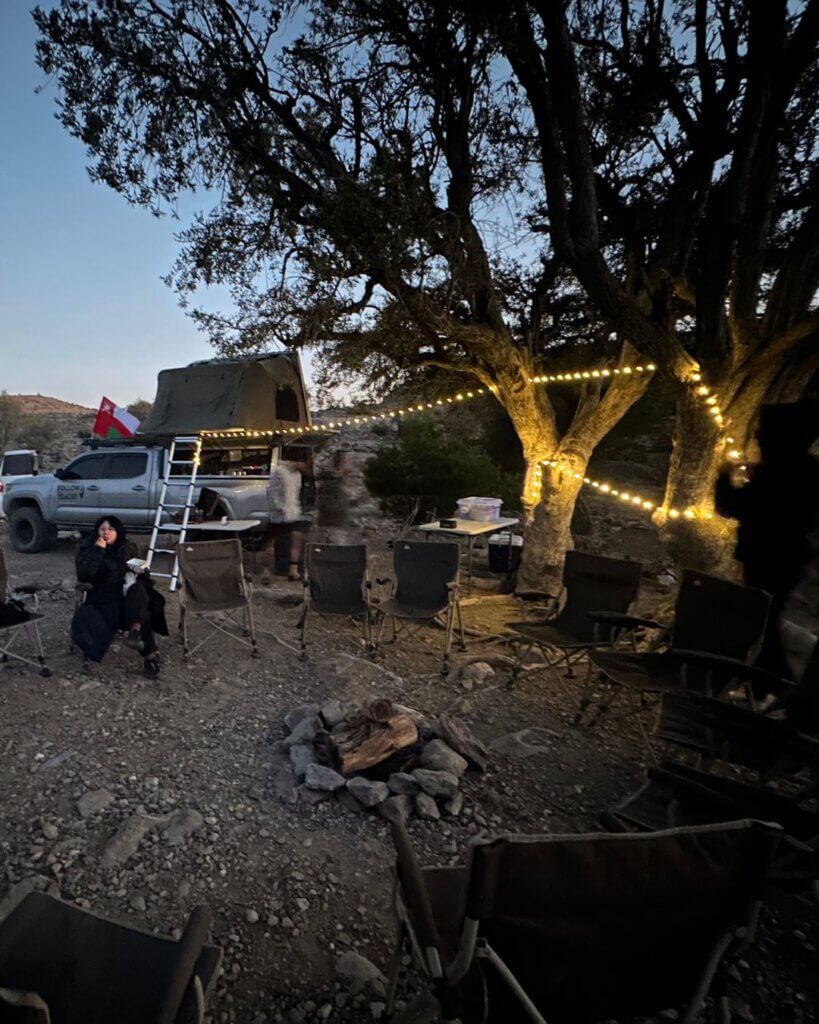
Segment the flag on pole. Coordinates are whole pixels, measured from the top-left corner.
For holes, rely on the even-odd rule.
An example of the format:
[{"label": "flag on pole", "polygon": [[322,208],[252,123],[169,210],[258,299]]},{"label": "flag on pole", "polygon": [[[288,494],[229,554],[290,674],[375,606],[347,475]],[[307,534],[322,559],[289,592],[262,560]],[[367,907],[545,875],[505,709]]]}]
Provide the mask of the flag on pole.
[{"label": "flag on pole", "polygon": [[138,428],[140,421],[128,411],[117,406],[108,397],[103,397],[93,428],[93,436],[103,438],[125,438],[132,437]]}]

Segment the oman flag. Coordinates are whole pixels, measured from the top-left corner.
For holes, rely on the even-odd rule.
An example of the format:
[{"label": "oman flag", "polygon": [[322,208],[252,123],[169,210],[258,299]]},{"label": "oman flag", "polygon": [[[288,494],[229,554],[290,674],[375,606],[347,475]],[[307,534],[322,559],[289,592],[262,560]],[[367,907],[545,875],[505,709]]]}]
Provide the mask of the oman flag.
[{"label": "oman flag", "polygon": [[132,437],[138,428],[140,421],[128,411],[117,406],[107,397],[103,397],[93,428],[93,436],[103,438],[123,438]]}]

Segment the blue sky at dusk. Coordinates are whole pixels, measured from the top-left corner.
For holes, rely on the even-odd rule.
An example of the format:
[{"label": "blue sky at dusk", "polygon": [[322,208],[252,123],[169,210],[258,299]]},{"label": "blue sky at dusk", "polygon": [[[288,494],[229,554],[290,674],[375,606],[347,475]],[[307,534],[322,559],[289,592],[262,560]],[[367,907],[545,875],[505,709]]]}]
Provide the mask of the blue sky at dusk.
[{"label": "blue sky at dusk", "polygon": [[[159,279],[172,265],[177,248],[173,235],[183,225],[169,218],[157,219],[144,210],[133,208],[106,187],[91,183],[86,173],[84,148],[55,120],[55,94],[34,62],[36,32],[29,12],[36,0],[0,0],[0,389],[13,393],[40,393],[96,407],[103,392],[120,404],[153,396],[159,369],[213,356],[213,350],[180,308],[173,293]],[[46,85],[44,92],[34,94],[38,85]]]}]

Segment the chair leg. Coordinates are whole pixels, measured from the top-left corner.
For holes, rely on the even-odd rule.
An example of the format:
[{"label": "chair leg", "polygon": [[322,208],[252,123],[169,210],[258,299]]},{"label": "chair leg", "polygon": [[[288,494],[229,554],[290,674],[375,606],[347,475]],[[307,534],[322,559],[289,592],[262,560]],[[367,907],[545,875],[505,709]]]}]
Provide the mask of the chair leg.
[{"label": "chair leg", "polygon": [[186,662],[189,657],[189,651],[187,629],[187,617],[185,608],[183,607],[180,611],[180,622],[179,626],[181,634],[183,649],[183,657]]},{"label": "chair leg", "polygon": [[248,630],[250,638],[252,651],[251,656],[256,658],[260,657],[255,631],[255,623],[253,615],[252,603],[249,600],[245,610],[249,629]]},{"label": "chair leg", "polygon": [[298,625],[300,644],[300,659],[307,662],[306,641],[306,622],[309,609],[309,604],[305,603]]},{"label": "chair leg", "polygon": [[595,681],[599,678],[599,673],[593,672],[592,663],[589,660],[586,680],[580,698],[578,708],[572,722],[573,725],[580,725],[583,719],[585,713],[590,703]]},{"label": "chair leg", "polygon": [[460,648],[463,652],[467,650],[463,623],[460,603],[458,598],[455,599],[455,608],[457,616],[458,627],[460,636]]},{"label": "chair leg", "polygon": [[447,675],[449,671],[449,661],[451,646],[454,623],[454,608],[451,602],[447,609],[444,644],[444,649],[441,673],[443,675]]}]

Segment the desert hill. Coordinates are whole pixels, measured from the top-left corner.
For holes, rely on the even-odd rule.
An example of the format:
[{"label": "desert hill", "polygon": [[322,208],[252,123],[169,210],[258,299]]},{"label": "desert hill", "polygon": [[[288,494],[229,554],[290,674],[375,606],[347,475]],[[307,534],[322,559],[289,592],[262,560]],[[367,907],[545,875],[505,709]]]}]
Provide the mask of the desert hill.
[{"label": "desert hill", "polygon": [[24,415],[41,415],[52,414],[75,415],[86,415],[96,410],[81,405],[45,395],[9,395],[15,403],[20,412]]}]

